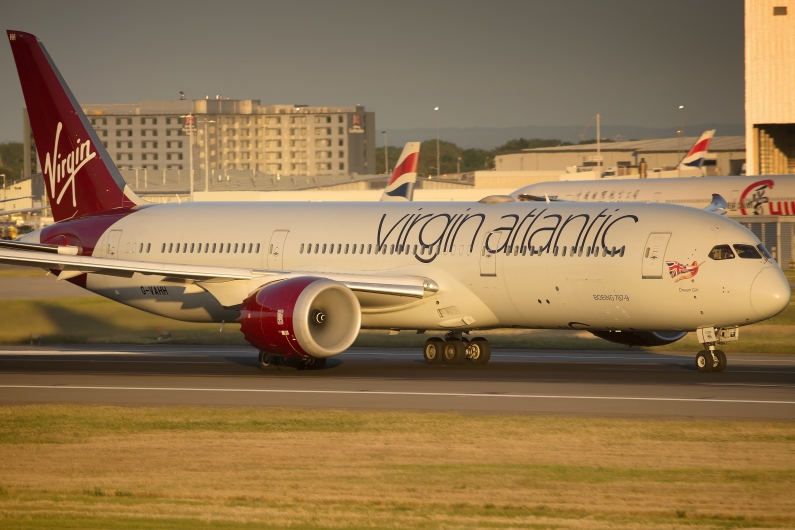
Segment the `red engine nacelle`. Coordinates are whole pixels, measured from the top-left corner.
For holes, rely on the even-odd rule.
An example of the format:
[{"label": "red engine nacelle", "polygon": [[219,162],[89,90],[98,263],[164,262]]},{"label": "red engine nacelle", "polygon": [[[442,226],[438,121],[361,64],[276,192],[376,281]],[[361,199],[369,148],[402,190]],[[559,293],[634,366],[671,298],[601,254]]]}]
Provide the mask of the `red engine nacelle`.
[{"label": "red engine nacelle", "polygon": [[314,277],[295,277],[267,285],[244,301],[239,319],[241,330],[249,343],[260,350],[279,355],[295,355],[325,358],[338,354],[350,347],[358,335],[361,324],[361,309],[357,298],[349,288],[335,281]]}]

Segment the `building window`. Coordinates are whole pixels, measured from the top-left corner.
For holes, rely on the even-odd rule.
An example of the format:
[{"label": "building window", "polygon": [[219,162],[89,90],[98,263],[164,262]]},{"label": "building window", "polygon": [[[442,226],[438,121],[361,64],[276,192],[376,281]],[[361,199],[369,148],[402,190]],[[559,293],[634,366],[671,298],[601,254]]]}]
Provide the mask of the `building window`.
[{"label": "building window", "polygon": [[338,146],[343,147],[344,145],[344,141],[343,139],[339,139],[338,142]]},{"label": "building window", "polygon": [[786,16],[787,14],[787,6],[775,6],[773,9],[773,15],[776,16]]},{"label": "building window", "polygon": [[339,165],[339,170],[344,170],[345,168],[345,166],[344,162],[340,162]]}]

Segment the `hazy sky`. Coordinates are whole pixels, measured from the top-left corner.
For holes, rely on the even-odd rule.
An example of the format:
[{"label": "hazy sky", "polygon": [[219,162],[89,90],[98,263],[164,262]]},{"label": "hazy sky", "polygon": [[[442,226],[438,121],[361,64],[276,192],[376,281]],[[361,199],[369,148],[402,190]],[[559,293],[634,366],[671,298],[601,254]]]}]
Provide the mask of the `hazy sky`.
[{"label": "hazy sky", "polygon": [[[43,42],[79,101],[87,103],[133,103],[143,99],[178,98],[180,89],[191,99],[219,93],[233,99],[259,99],[263,104],[362,105],[375,112],[378,130],[434,127],[433,106],[441,106],[443,127],[505,127],[535,125],[584,125],[599,111],[606,123],[655,127],[676,126],[678,105],[686,105],[686,123],[739,123],[743,121],[743,3],[739,0],[447,1],[396,2],[288,1],[281,2],[211,1],[80,1],[58,2],[0,0],[0,16],[5,28],[34,32]],[[9,46],[0,47],[0,140],[20,140],[23,100]]]}]

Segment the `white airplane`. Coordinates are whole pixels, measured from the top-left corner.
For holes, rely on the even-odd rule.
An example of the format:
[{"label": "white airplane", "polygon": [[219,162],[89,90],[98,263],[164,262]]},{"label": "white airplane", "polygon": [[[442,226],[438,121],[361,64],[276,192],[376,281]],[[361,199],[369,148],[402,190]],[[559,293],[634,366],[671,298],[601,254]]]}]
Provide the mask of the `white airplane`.
[{"label": "white airplane", "polygon": [[414,186],[416,182],[417,170],[419,159],[420,142],[409,142],[405,146],[398,160],[380,200],[383,201],[413,201],[413,196]]},{"label": "white airplane", "polygon": [[708,212],[664,204],[523,203],[506,196],[487,197],[476,203],[371,202],[367,203],[215,203],[149,204],[129,190],[41,43],[30,33],[8,31],[56,223],[16,240],[0,244],[0,262],[38,267],[112,300],[156,314],[191,322],[239,321],[246,340],[260,351],[260,368],[316,368],[351,346],[361,328],[445,332],[445,339],[433,336],[423,347],[427,363],[489,362],[491,346],[483,337],[465,338],[471,331],[503,328],[578,329],[620,344],[661,345],[677,340],[694,330],[705,348],[695,356],[699,371],[722,371],[727,357],[715,346],[737,338],[737,327],[771,318],[790,303],[789,283],[758,239],[739,224]]},{"label": "white airplane", "polygon": [[756,216],[760,215],[783,216],[795,216],[795,175],[766,175],[762,176],[743,176],[604,180],[580,181],[554,181],[531,184],[510,194],[522,201],[545,201],[545,196],[552,200],[601,203],[608,202],[642,202],[675,204],[705,209],[713,200],[713,195],[718,194],[726,200],[726,209],[731,216]]}]

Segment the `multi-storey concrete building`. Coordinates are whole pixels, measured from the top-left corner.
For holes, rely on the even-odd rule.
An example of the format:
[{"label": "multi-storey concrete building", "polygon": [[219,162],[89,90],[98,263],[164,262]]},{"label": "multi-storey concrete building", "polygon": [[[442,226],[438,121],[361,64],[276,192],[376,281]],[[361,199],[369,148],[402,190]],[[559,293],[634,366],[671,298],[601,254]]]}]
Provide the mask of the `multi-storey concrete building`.
[{"label": "multi-storey concrete building", "polygon": [[748,175],[795,174],[795,67],[795,3],[791,0],[745,0],[745,102],[747,169]]},{"label": "multi-storey concrete building", "polygon": [[[375,115],[362,106],[344,107],[312,107],[304,105],[261,105],[258,100],[228,100],[216,96],[216,99],[192,100],[150,100],[132,104],[82,104],[83,110],[119,169],[188,170],[190,149],[192,144],[194,177],[198,181],[206,170],[247,169],[275,175],[296,176],[371,174],[375,173]],[[36,161],[26,112],[24,115],[25,160]],[[188,114],[194,116],[195,132],[190,137],[185,130],[185,118]],[[32,162],[26,174],[41,170]]]}]

